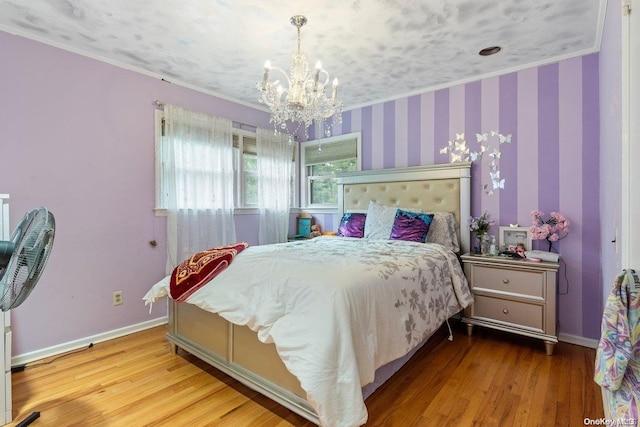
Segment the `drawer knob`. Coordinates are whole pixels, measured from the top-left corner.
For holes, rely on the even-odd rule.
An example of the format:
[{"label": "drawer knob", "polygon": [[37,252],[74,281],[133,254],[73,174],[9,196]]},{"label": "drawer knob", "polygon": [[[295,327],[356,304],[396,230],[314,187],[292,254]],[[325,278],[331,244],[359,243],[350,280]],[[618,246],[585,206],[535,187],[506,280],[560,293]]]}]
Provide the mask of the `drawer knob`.
[{"label": "drawer knob", "polygon": [[504,308],[503,311],[504,314],[508,314],[509,312],[510,311],[506,308]]},{"label": "drawer knob", "polygon": [[506,284],[510,283],[509,282],[509,279],[505,278],[504,280],[503,278],[503,283]]}]

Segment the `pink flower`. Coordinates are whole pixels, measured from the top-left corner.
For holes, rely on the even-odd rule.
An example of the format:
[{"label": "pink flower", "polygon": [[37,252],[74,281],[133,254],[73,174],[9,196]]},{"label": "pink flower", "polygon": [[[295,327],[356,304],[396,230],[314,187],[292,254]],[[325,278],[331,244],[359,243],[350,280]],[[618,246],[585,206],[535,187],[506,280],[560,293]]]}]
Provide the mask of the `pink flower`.
[{"label": "pink flower", "polygon": [[532,239],[537,240],[547,240],[549,244],[549,250],[552,250],[552,242],[560,240],[568,236],[570,223],[565,216],[558,212],[554,211],[550,213],[548,218],[545,219],[545,213],[539,210],[531,210],[532,225],[529,230],[531,234]]}]

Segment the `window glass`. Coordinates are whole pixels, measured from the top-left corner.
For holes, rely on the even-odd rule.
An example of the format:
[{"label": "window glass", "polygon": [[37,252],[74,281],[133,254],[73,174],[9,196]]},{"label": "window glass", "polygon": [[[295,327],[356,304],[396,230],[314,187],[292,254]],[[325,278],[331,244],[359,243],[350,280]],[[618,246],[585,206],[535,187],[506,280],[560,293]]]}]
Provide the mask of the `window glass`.
[{"label": "window glass", "polygon": [[257,206],[258,202],[258,181],[257,160],[257,156],[254,154],[249,154],[245,153],[243,156],[243,174],[244,200],[244,206]]},{"label": "window glass", "polygon": [[306,182],[304,189],[304,204],[308,207],[316,206],[320,207],[324,206],[328,207],[336,206],[338,201],[337,186],[337,174],[360,170],[360,161],[358,157],[360,142],[360,133],[351,134],[303,143],[303,150],[304,178]]},{"label": "window glass", "polygon": [[[235,155],[234,159],[236,207],[245,208],[254,208],[258,207],[258,180],[259,182],[257,151],[257,140],[254,132],[245,131],[234,133],[233,140]],[[295,187],[295,179],[292,179],[290,191],[294,195]],[[291,167],[295,169],[295,154],[292,158]],[[296,198],[292,198],[292,205]]]}]

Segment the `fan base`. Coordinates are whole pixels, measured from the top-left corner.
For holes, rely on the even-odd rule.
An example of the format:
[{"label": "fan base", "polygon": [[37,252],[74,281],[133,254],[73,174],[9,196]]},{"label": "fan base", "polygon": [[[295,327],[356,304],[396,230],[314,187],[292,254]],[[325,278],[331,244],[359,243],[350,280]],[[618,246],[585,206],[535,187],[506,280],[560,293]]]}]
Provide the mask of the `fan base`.
[{"label": "fan base", "polygon": [[26,418],[18,424],[17,423],[16,427],[24,427],[29,425],[34,421],[40,417],[40,412],[36,411],[31,414]]}]

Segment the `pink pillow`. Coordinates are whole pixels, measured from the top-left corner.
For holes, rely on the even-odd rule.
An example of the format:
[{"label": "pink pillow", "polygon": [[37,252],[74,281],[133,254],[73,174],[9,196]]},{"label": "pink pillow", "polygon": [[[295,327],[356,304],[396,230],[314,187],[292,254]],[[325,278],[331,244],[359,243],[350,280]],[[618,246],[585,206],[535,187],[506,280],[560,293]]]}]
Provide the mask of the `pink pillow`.
[{"label": "pink pillow", "polygon": [[433,222],[434,214],[429,214],[415,213],[399,209],[398,208],[395,218],[390,237],[390,239],[420,242],[425,243],[430,224]]}]

